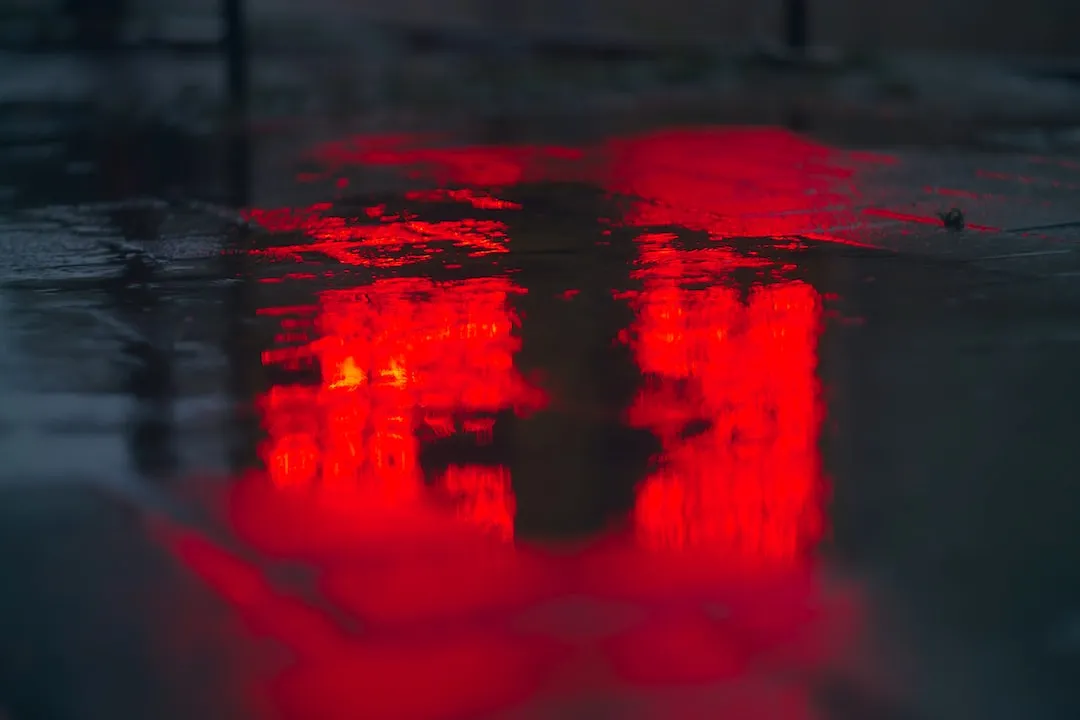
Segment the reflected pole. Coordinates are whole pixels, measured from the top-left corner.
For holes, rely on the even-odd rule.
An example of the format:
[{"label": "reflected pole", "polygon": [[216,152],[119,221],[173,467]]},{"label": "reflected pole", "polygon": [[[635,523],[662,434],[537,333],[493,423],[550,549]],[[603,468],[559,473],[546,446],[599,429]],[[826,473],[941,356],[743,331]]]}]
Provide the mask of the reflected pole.
[{"label": "reflected pole", "polygon": [[[800,63],[806,60],[806,52],[808,44],[808,8],[809,0],[783,0],[784,43],[790,62]],[[789,128],[797,132],[804,132],[808,130],[807,119],[800,107],[800,103],[796,98],[790,110],[787,124]]]},{"label": "reflected pole", "polygon": [[[627,344],[615,341],[621,331],[633,324],[635,315],[628,302],[616,298],[612,290],[631,287],[630,270],[636,249],[631,231],[618,230],[602,262],[578,262],[596,249],[595,242],[605,228],[594,218],[617,217],[618,209],[597,189],[581,185],[519,186],[513,198],[522,202],[524,208],[507,219],[507,235],[519,261],[513,276],[526,291],[512,300],[522,320],[517,336],[521,346],[513,364],[528,378],[540,372],[542,389],[552,398],[549,406],[532,414],[508,416],[511,478],[516,502],[515,536],[524,539],[560,539],[591,536],[632,512],[636,486],[661,448],[649,432],[628,427],[621,421],[641,385],[641,373]],[[592,222],[570,221],[526,208],[550,207],[561,198],[573,198],[574,207],[589,208]]]},{"label": "reflected pole", "polygon": [[802,55],[808,46],[808,0],[784,0],[784,35],[787,48],[793,55],[798,56]]},{"label": "reflected pole", "polygon": [[[253,465],[259,425],[253,407],[261,378],[260,352],[250,321],[255,315],[254,289],[248,257],[253,239],[248,227],[241,222],[231,228],[223,254],[225,275],[235,281],[228,288],[226,333],[224,347],[229,366],[229,390],[236,408],[235,414],[227,420],[228,461],[232,472],[241,472]],[[244,0],[221,0],[226,68],[226,85],[230,111],[228,115],[226,165],[228,204],[235,208],[244,208],[252,203],[251,172],[252,154],[249,127],[249,51]]]},{"label": "reflected pole", "polygon": [[224,40],[227,69],[227,85],[230,98],[235,104],[242,105],[246,97],[248,87],[247,46],[244,0],[222,0],[222,7],[224,30]]},{"label": "reflected pole", "polygon": [[230,181],[230,201],[236,207],[242,207],[250,201],[249,172],[250,160],[250,140],[248,132],[249,69],[248,47],[244,0],[221,0],[224,26],[224,50],[226,57],[226,81],[229,105],[228,122],[229,149],[228,156],[228,170]]}]

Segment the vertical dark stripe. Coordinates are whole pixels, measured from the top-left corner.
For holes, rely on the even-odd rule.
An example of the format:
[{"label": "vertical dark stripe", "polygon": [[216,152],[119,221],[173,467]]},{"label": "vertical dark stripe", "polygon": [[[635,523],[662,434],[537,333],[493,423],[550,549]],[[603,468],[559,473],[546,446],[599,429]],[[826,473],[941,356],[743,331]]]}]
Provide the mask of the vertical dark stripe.
[{"label": "vertical dark stripe", "polygon": [[248,56],[243,0],[222,0],[225,31],[224,39],[227,68],[227,84],[230,98],[234,103],[242,104],[246,99],[248,87]]},{"label": "vertical dark stripe", "polygon": [[808,0],[785,0],[784,7],[785,39],[789,50],[799,53],[805,50],[808,44]]}]

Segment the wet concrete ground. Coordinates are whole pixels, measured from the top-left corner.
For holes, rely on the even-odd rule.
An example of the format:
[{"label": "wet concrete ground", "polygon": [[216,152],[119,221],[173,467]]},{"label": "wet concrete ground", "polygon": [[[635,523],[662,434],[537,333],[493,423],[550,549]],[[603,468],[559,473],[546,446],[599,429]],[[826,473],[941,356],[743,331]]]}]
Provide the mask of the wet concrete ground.
[{"label": "wet concrete ground", "polygon": [[[187,141],[188,164],[149,162],[144,150],[166,146],[147,130],[137,146],[92,132],[35,154],[9,142],[0,243],[0,577],[0,714],[10,718],[837,718],[1074,718],[1080,710],[1080,578],[1074,561],[1079,380],[1074,359],[1080,332],[1080,165],[1068,158],[918,149],[849,150],[780,128],[659,125],[556,143],[400,135],[343,136],[295,148],[289,172],[232,209],[222,199],[235,184],[201,159],[214,142]],[[961,208],[966,229],[945,229],[936,212]]]}]

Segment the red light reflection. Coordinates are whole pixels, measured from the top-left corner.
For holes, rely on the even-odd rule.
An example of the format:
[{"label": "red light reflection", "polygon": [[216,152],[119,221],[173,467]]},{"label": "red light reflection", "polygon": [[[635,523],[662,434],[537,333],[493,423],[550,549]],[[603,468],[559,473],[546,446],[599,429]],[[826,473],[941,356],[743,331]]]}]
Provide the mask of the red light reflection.
[{"label": "red light reflection", "polygon": [[860,245],[849,233],[835,234],[830,229],[858,227],[864,221],[864,205],[885,200],[867,183],[868,171],[897,163],[893,156],[839,150],[780,128],[725,128],[672,129],[616,138],[581,148],[525,145],[508,146],[421,147],[425,137],[357,138],[320,145],[311,154],[331,174],[349,165],[394,167],[413,178],[435,182],[440,189],[420,192],[418,196],[456,200],[491,209],[505,207],[479,189],[502,188],[524,182],[574,181],[595,183],[614,193],[639,199],[619,221],[641,227],[677,226],[707,232],[714,237],[799,235],[825,241]]},{"label": "red light reflection", "polygon": [[[684,255],[702,254],[672,249],[668,236],[646,235],[641,240],[645,289],[632,300],[639,317],[631,335],[634,352],[647,380],[628,415],[631,424],[652,429],[664,443],[661,469],[640,487],[635,510],[636,524],[646,545],[676,547],[701,544],[751,563],[793,563],[811,549],[822,533],[820,466],[817,447],[819,418],[816,372],[816,349],[821,309],[817,291],[800,280],[753,287],[745,299],[737,288],[714,285],[701,289],[690,289],[672,273]],[[712,260],[717,266],[729,258],[729,251],[718,250]]]},{"label": "red light reflection", "polygon": [[[485,442],[492,432],[492,414],[507,407],[522,411],[542,405],[544,398],[516,373],[512,360],[520,342],[512,332],[517,321],[509,306],[509,296],[521,291],[506,279],[484,278],[441,284],[425,279],[397,278],[380,280],[355,291],[332,291],[321,295],[315,321],[317,340],[265,355],[266,362],[317,363],[322,380],[319,386],[293,385],[272,387],[261,403],[267,438],[262,457],[271,480],[280,487],[308,487],[314,484],[340,508],[344,502],[364,514],[416,501],[420,490],[418,429],[431,427],[437,436],[467,431]],[[513,500],[503,469],[452,468],[445,480],[474,519],[508,537],[512,530]]]},{"label": "red light reflection", "polygon": [[[166,529],[162,538],[189,567],[232,603],[259,636],[267,635],[288,649],[295,661],[258,691],[286,719],[471,717],[519,703],[534,693],[562,654],[559,642],[532,638],[526,642],[483,616],[546,598],[550,585],[544,568],[519,556],[511,545],[515,504],[508,469],[497,465],[449,465],[429,490],[424,487],[419,458],[423,438],[465,434],[481,445],[491,442],[498,410],[525,412],[542,406],[545,398],[520,377],[513,364],[519,346],[510,299],[522,290],[506,278],[480,278],[442,283],[416,278],[388,278],[354,290],[321,293],[317,306],[265,311],[292,332],[309,325],[314,338],[264,355],[264,362],[299,368],[311,362],[320,370],[318,385],[278,385],[268,390],[260,405],[267,440],[261,449],[267,470],[237,483],[229,494],[229,522],[238,535],[267,556],[292,558],[317,569],[320,604],[280,592],[254,568],[196,535]],[[342,625],[340,615],[318,609],[327,605],[363,623],[360,636]]]},{"label": "red light reflection", "polygon": [[346,265],[381,268],[400,267],[415,263],[438,252],[440,242],[464,250],[471,257],[508,252],[505,225],[498,221],[478,219],[430,222],[392,217],[379,217],[380,224],[371,224],[372,215],[381,215],[383,208],[373,207],[365,211],[366,220],[329,215],[330,205],[317,205],[301,209],[251,209],[245,213],[246,218],[273,232],[284,233],[301,232],[307,237],[303,243],[274,246],[255,252],[270,257],[300,259],[307,253],[319,253]]},{"label": "red light reflection", "polygon": [[419,137],[398,136],[391,138],[354,137],[346,140],[321,144],[311,154],[329,173],[349,165],[398,167],[412,176],[435,180],[441,188],[451,185],[492,188],[532,181],[551,181],[561,177],[581,179],[582,162],[587,154],[581,149],[552,146],[495,146],[417,147],[426,139]]},{"label": "red light reflection", "polygon": [[488,210],[505,210],[509,209],[516,210],[522,208],[521,204],[499,199],[487,193],[468,189],[437,189],[422,191],[409,191],[405,193],[405,199],[413,201],[435,202],[444,201],[450,201],[466,203],[477,209]]},{"label": "red light reflection", "polygon": [[515,506],[510,481],[509,471],[505,467],[473,465],[463,466],[452,465],[447,470],[442,480],[443,487],[457,499],[458,517],[484,528],[492,530],[501,537],[509,539],[513,534],[513,521]]},{"label": "red light reflection", "polygon": [[[850,597],[828,597],[808,558],[825,531],[824,490],[817,447],[820,413],[815,364],[822,303],[813,287],[792,279],[741,291],[722,282],[735,269],[770,264],[717,243],[698,250],[681,249],[665,226],[692,228],[712,236],[805,234],[853,218],[852,171],[831,151],[782,131],[669,132],[610,142],[591,150],[497,147],[411,150],[405,138],[360,139],[321,147],[317,153],[332,171],[352,162],[416,169],[449,188],[415,193],[414,201],[453,201],[486,211],[515,209],[490,190],[528,180],[585,177],[638,199],[620,223],[643,228],[632,276],[643,288],[627,296],[638,318],[625,333],[645,378],[628,414],[629,423],[655,431],[664,446],[657,470],[640,484],[631,518],[634,532],[552,552],[512,542],[516,500],[508,467],[464,462],[443,468],[427,489],[419,463],[423,442],[458,435],[480,446],[494,443],[498,412],[538,410],[545,401],[514,369],[519,345],[511,299],[524,290],[505,277],[446,282],[385,277],[355,290],[324,292],[314,306],[264,311],[281,322],[281,340],[298,341],[264,354],[264,363],[291,368],[318,367],[318,385],[275,385],[259,403],[267,438],[261,450],[266,469],[229,489],[229,528],[263,557],[299,561],[314,571],[317,600],[281,593],[260,570],[190,532],[165,531],[164,542],[254,627],[289,650],[294,659],[264,690],[284,718],[457,718],[520,710],[520,717],[622,713],[632,706],[640,717],[814,718],[811,678],[849,642],[858,612]],[[297,211],[252,211],[252,218],[273,230],[304,233],[312,242],[267,250],[283,257],[318,251],[345,263],[384,267],[416,262],[445,238],[474,254],[506,251],[505,225],[476,219],[448,225],[387,216],[381,205],[352,220],[332,216],[328,205]],[[572,300],[573,290],[549,301]]]},{"label": "red light reflection", "polygon": [[772,128],[673,130],[614,140],[605,148],[610,163],[605,183],[609,190],[639,198],[625,217],[626,224],[642,227],[679,227],[706,232],[713,238],[744,236],[785,236],[800,235],[852,245],[852,241],[828,234],[830,228],[858,224],[860,187],[856,184],[860,171],[891,158],[841,152],[788,131]]}]

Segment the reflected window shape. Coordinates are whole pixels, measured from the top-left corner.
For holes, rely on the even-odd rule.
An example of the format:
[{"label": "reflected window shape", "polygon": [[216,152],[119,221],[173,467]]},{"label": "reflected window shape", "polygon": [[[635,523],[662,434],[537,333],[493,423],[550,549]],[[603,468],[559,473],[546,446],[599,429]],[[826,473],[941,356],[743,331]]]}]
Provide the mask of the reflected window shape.
[{"label": "reflected window shape", "polygon": [[442,487],[453,499],[458,517],[472,524],[492,532],[505,539],[513,537],[513,521],[515,510],[515,501],[511,487],[509,470],[502,466],[466,465],[451,465],[446,471],[442,479]]},{"label": "reflected window shape", "polygon": [[692,290],[679,281],[663,276],[645,280],[645,289],[633,300],[638,318],[630,340],[646,381],[628,414],[632,425],[651,429],[662,439],[664,450],[659,469],[640,486],[635,507],[635,524],[644,542],[655,547],[704,546],[750,562],[790,562],[811,549],[822,533],[820,458],[817,444],[820,415],[816,358],[821,308],[816,290],[799,280],[756,286],[744,298],[737,288],[716,286]]},{"label": "reflected window shape", "polygon": [[[312,341],[264,355],[264,363],[313,361],[322,379],[318,385],[279,385],[270,389],[259,402],[267,438],[261,453],[271,481],[281,488],[316,488],[322,498],[351,507],[400,506],[417,498],[421,490],[419,429],[425,428],[437,437],[466,432],[480,443],[490,442],[496,412],[507,409],[522,411],[543,404],[543,396],[525,382],[513,365],[520,343],[514,329],[518,322],[508,300],[521,290],[506,278],[481,278],[442,283],[420,278],[389,278],[355,290],[325,292],[320,296]],[[512,529],[513,503],[506,470],[470,467],[448,470],[444,482],[460,500],[461,516],[508,536]]]}]

